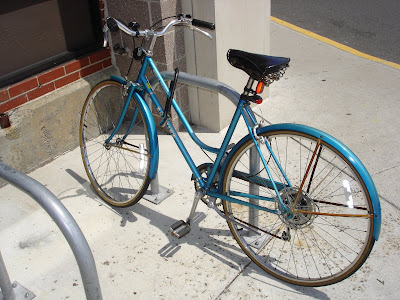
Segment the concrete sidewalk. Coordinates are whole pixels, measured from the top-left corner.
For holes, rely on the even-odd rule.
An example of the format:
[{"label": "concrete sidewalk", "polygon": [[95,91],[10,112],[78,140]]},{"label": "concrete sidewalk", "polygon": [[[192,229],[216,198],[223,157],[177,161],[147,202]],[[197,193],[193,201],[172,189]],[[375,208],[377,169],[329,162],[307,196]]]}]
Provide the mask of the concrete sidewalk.
[{"label": "concrete sidewalk", "polygon": [[[270,276],[249,261],[232,237],[225,221],[200,203],[191,233],[180,241],[170,236],[169,227],[175,220],[184,219],[188,216],[193,198],[193,184],[190,180],[191,173],[170,137],[163,134],[159,135],[160,153],[159,177],[161,185],[175,192],[158,206],[142,200],[135,206],[123,209],[113,209],[104,204],[91,189],[81,161],[79,148],[67,153],[29,175],[43,184],[57,196],[72,214],[84,233],[94,254],[104,299],[265,299],[339,299],[344,297],[354,299],[398,299],[398,266],[400,262],[400,199],[400,142],[399,138],[400,118],[399,70],[355,56],[276,24],[272,23],[271,54],[291,57],[291,64],[284,77],[270,87],[270,100],[255,110],[272,123],[293,122],[309,125],[330,133],[352,149],[366,166],[375,181],[381,201],[383,219],[381,235],[365,265],[352,277],[336,285],[319,288],[304,288],[284,283]],[[59,230],[42,209],[31,199],[11,186],[0,188],[0,248],[12,281],[16,280],[36,294],[38,299],[84,299],[85,295],[78,268],[71,250]],[[225,132],[213,133],[197,128],[198,137],[212,145],[219,146]],[[207,157],[194,145],[186,133],[181,133],[182,137],[197,164],[207,161]]]}]

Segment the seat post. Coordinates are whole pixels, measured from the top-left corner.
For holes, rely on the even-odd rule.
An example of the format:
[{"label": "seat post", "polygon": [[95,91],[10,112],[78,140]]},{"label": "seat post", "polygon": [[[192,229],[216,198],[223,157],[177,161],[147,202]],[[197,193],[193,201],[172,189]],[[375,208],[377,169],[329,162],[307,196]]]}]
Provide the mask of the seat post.
[{"label": "seat post", "polygon": [[252,86],[254,82],[254,79],[250,76],[246,85],[244,89],[244,91],[242,95],[247,96],[248,96],[250,91],[251,91]]}]

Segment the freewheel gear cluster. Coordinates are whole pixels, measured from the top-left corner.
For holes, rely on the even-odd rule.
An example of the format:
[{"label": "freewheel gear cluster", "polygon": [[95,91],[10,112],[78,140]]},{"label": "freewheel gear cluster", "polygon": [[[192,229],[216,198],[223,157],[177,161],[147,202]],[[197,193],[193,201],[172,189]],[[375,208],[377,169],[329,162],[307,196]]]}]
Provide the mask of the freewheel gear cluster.
[{"label": "freewheel gear cluster", "polygon": [[[313,222],[316,216],[315,214],[299,213],[294,213],[292,217],[288,214],[279,214],[280,219],[290,228],[293,229],[302,228],[310,226]],[[295,210],[307,211],[312,212],[318,211],[318,207],[309,195],[301,190],[298,201],[296,205]],[[280,196],[282,200],[286,207],[290,208],[294,203],[298,192],[298,188],[288,187],[281,190]],[[280,204],[277,196],[275,201],[276,205],[276,209],[280,210]]]}]

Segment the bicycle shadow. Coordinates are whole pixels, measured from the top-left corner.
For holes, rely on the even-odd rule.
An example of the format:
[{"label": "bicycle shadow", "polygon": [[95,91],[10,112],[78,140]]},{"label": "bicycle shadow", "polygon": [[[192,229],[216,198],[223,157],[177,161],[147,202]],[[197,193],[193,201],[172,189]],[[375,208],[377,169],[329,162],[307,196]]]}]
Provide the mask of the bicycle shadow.
[{"label": "bicycle shadow", "polygon": [[[121,217],[120,226],[125,227],[129,223],[134,223],[138,221],[138,217],[149,219],[149,224],[157,228],[168,237],[168,243],[161,247],[158,251],[158,255],[164,258],[171,258],[179,252],[182,248],[181,244],[185,244],[196,247],[202,251],[207,255],[238,271],[242,270],[242,276],[248,276],[253,280],[260,281],[265,284],[280,289],[283,287],[269,283],[278,280],[264,271],[256,265],[242,252],[240,248],[235,242],[229,229],[211,228],[199,225],[207,218],[205,212],[197,212],[193,219],[190,233],[182,239],[178,239],[170,235],[170,226],[177,220],[159,212],[146,205],[141,204],[140,202],[131,207],[123,208],[112,207],[98,198],[96,193],[88,181],[70,169],[65,171],[82,185],[82,189],[77,190],[75,195],[66,196],[63,198],[70,198],[83,195],[99,203],[120,217]],[[282,284],[286,285],[288,289],[283,289],[290,293],[296,293],[319,299],[325,300],[330,299],[325,293],[312,287],[302,287],[279,281]],[[255,276],[255,273],[269,280],[261,280]],[[226,237],[230,242],[223,241]],[[199,205],[205,205],[200,202]]]},{"label": "bicycle shadow", "polygon": [[[312,287],[306,287],[294,285],[280,280],[267,273],[257,266],[255,263],[251,262],[247,268],[243,271],[242,275],[250,277],[252,280],[261,282],[272,287],[286,291],[289,293],[309,296],[309,297],[321,300],[329,300],[331,299],[325,292],[321,291],[316,288]],[[269,281],[259,279],[254,276],[255,272],[256,273],[266,278],[273,279]],[[271,283],[271,281],[276,281],[288,287],[288,289],[282,288],[283,287]]]},{"label": "bicycle shadow", "polygon": [[[69,189],[64,191],[60,194],[56,195],[59,200],[61,201],[65,199],[76,198],[76,197],[85,196],[95,201],[100,205],[105,207],[119,216],[122,217],[121,215],[110,206],[101,199],[100,197],[92,197],[95,195],[97,196],[97,193],[88,180],[85,179],[78,174],[74,171],[70,169],[68,169],[64,170],[82,186],[82,189],[75,189],[75,194],[68,194],[67,192],[70,190],[74,190],[74,188]],[[68,195],[64,196],[61,195],[65,193]],[[129,220],[133,222],[135,220]]]},{"label": "bicycle shadow", "polygon": [[[205,220],[206,216],[205,212],[197,212],[193,220],[190,233],[182,239],[178,239],[170,235],[169,226],[173,224],[176,220],[139,203],[132,207],[114,209],[124,218],[120,225],[125,227],[126,222],[135,222],[133,213],[139,214],[143,217],[148,218],[150,224],[165,232],[168,236],[169,242],[158,250],[158,254],[162,257],[169,258],[178,254],[182,247],[182,243],[197,247],[208,255],[233,268],[239,270],[245,266],[241,276],[247,276],[264,284],[287,291],[289,293],[295,293],[323,300],[331,299],[323,292],[313,287],[303,287],[279,281],[282,284],[287,286],[287,289],[277,285],[271,284],[271,281],[277,281],[277,279],[264,271],[252,262],[241,250],[235,243],[230,230],[226,229],[212,228],[201,226],[200,223]],[[233,243],[224,242],[221,237],[229,237]],[[269,280],[261,280],[255,276],[255,273]]]},{"label": "bicycle shadow", "polygon": [[214,258],[232,267],[238,267],[231,262],[243,260],[243,256],[238,255],[235,252],[241,253],[238,248],[221,240],[220,237],[231,237],[231,231],[212,228],[201,227],[200,223],[205,220],[206,216],[205,212],[197,212],[193,219],[190,233],[182,239],[175,238],[171,234],[170,226],[177,221],[177,220],[150,208],[150,207],[143,205],[140,202],[131,207],[123,208],[116,208],[112,207],[111,209],[116,211],[122,218],[119,226],[124,227],[129,222],[136,222],[137,218],[135,215],[149,219],[149,224],[157,228],[168,237],[168,243],[161,247],[157,252],[161,257],[168,258],[172,257],[180,251],[182,243],[197,247]]}]

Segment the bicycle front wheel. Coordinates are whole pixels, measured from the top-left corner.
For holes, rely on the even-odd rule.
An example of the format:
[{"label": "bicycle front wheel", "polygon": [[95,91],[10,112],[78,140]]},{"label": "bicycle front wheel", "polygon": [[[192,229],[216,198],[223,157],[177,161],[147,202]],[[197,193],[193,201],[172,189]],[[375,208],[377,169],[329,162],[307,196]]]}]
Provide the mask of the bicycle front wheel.
[{"label": "bicycle front wheel", "polygon": [[[119,83],[111,80],[107,80],[100,83],[93,88],[86,100],[81,114],[80,131],[80,146],[82,157],[86,172],[92,185],[96,191],[105,201],[114,206],[123,207],[132,205],[139,201],[146,191],[150,182],[149,174],[150,158],[150,150],[149,135],[144,116],[136,100],[132,97],[124,115],[123,111],[127,98],[127,90]],[[115,132],[119,122],[121,122],[119,129]]]},{"label": "bicycle front wheel", "polygon": [[[230,220],[228,224],[233,235],[244,252],[262,269],[280,279],[290,283],[306,286],[320,286],[332,284],[342,280],[354,273],[366,260],[374,244],[373,231],[374,223],[371,199],[365,184],[351,162],[330,144],[303,132],[292,130],[267,131],[260,135],[264,138],[264,143],[259,143],[263,157],[260,156],[251,137],[232,154],[223,177],[223,193],[252,205],[252,207],[223,200],[224,213]],[[284,207],[293,209],[291,214],[284,211]],[[274,184],[278,190],[279,198],[274,189]],[[270,170],[271,180],[265,166]]]}]

